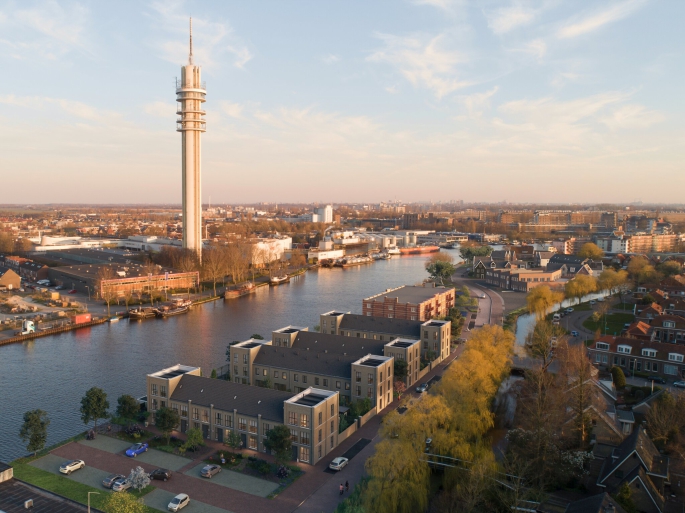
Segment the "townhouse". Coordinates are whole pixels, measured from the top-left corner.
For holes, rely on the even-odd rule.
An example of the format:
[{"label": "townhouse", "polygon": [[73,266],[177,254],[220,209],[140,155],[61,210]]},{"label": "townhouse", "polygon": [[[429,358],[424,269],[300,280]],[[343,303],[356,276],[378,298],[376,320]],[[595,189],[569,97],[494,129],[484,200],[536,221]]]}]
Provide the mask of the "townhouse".
[{"label": "townhouse", "polygon": [[598,367],[602,367],[608,370],[613,366],[620,366],[627,375],[636,372],[644,372],[677,380],[685,376],[685,345],[678,345],[671,343],[666,343],[605,335],[599,337],[593,344],[588,347],[588,353],[591,359]]},{"label": "townhouse", "polygon": [[485,279],[487,284],[506,290],[512,290],[522,292],[526,292],[542,284],[550,285],[554,282],[559,281],[562,275],[562,271],[558,269],[553,271],[548,271],[538,268],[533,269],[490,269],[486,271]]},{"label": "townhouse", "polygon": [[266,452],[265,440],[270,430],[279,425],[286,425],[290,430],[293,449],[292,458],[304,463],[315,464],[333,450],[338,444],[339,412],[339,396],[337,392],[309,387],[295,394],[278,390],[249,386],[233,382],[202,377],[200,368],[179,364],[148,375],[146,384],[149,408],[153,418],[158,409],[165,407],[175,410],[180,416],[179,430],[184,433],[191,428],[201,429],[204,438],[223,442],[233,433],[238,433],[243,447],[259,452]]}]

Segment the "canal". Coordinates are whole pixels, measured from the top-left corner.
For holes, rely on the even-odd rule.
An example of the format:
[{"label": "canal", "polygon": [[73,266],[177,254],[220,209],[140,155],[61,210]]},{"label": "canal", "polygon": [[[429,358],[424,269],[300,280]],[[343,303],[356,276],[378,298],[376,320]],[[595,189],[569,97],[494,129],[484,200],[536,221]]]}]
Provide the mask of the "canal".
[{"label": "canal", "polygon": [[[248,339],[253,333],[269,338],[271,331],[288,325],[307,326],[311,329],[319,323],[319,314],[335,309],[360,313],[363,298],[396,286],[419,284],[427,276],[424,267],[427,256],[407,256],[349,269],[334,268],[308,272],[279,287],[262,287],[249,296],[227,301],[222,300],[194,307],[189,314],[172,318],[107,324],[17,344],[0,347],[0,461],[10,461],[27,453],[18,435],[24,412],[33,409],[44,409],[50,417],[48,446],[86,429],[79,415],[80,399],[89,387],[102,387],[108,395],[111,412],[116,406],[116,397],[126,393],[137,397],[145,394],[145,375],[178,363],[201,366],[205,375],[224,364],[226,347],[231,341]],[[449,250],[455,260],[459,260],[458,250]]]}]

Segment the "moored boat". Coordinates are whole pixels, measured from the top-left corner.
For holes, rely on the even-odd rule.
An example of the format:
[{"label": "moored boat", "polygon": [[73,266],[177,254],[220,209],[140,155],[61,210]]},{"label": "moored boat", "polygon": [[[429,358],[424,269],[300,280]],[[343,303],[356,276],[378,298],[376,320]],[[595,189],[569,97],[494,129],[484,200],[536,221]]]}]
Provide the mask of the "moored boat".
[{"label": "moored boat", "polygon": [[410,255],[427,253],[431,253],[440,251],[440,247],[433,245],[428,245],[426,246],[418,246],[414,247],[400,248],[401,255]]},{"label": "moored boat", "polygon": [[137,320],[155,317],[155,309],[151,307],[137,307],[129,311],[129,319]]},{"label": "moored boat", "polygon": [[289,282],[290,278],[287,274],[285,275],[271,277],[269,282],[271,286],[276,286],[285,283]]},{"label": "moored boat", "polygon": [[390,256],[395,255],[400,255],[401,253],[400,249],[395,246],[389,246],[386,250],[388,255]]},{"label": "moored boat", "polygon": [[238,288],[224,291],[224,299],[230,299],[239,297],[257,291],[255,286],[252,282],[248,282]]},{"label": "moored boat", "polygon": [[164,318],[181,314],[189,312],[189,306],[175,306],[165,305],[160,307],[155,310],[155,316]]}]

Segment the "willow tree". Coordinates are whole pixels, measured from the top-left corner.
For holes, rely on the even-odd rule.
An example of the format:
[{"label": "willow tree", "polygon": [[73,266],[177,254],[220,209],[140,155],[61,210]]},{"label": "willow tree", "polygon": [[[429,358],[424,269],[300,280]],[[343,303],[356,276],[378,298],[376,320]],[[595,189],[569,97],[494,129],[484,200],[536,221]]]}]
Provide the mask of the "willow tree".
[{"label": "willow tree", "polygon": [[548,285],[542,285],[532,289],[527,295],[526,300],[528,312],[534,314],[537,320],[543,319],[548,311],[556,304],[564,300],[564,294],[559,291],[552,291]]},{"label": "willow tree", "polygon": [[597,291],[597,279],[588,275],[578,275],[567,282],[564,289],[567,297],[577,299],[579,304],[583,296]]}]

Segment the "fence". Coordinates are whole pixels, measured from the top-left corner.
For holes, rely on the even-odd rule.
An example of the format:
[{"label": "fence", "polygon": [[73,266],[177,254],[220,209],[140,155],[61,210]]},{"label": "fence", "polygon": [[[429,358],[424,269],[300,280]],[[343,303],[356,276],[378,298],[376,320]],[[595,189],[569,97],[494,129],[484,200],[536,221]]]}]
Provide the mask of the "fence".
[{"label": "fence", "polygon": [[370,410],[364,415],[359,417],[358,419],[358,423],[360,428],[369,421],[372,417],[376,415],[377,411],[376,407],[374,407]]},{"label": "fence", "polygon": [[347,428],[341,433],[339,434],[338,443],[339,444],[341,443],[348,438],[358,430],[358,426],[357,422],[354,422]]},{"label": "fence", "polygon": [[4,345],[14,343],[18,343],[36,338],[65,332],[80,328],[88,327],[104,323],[108,320],[106,318],[102,318],[89,322],[52,328],[38,332],[22,335],[0,340],[0,345]]}]

